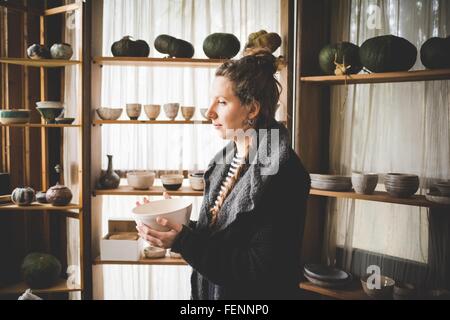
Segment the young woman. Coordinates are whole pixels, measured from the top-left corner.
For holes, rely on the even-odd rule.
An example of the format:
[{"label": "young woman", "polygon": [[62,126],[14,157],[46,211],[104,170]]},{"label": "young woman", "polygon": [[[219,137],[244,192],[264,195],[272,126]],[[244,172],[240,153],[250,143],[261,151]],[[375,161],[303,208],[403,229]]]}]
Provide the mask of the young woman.
[{"label": "young woman", "polygon": [[183,225],[169,223],[166,219],[158,219],[158,223],[171,229],[167,232],[158,232],[144,225],[137,226],[140,236],[152,245],[179,252],[194,270],[191,279],[192,299],[295,299],[301,274],[300,255],[306,209],[306,203],[310,187],[310,179],[300,160],[290,146],[289,134],[286,128],[274,120],[281,88],[274,75],[277,70],[277,61],[273,55],[264,51],[257,51],[238,60],[226,62],[217,71],[213,86],[213,99],[207,114],[221,138],[230,140],[229,144],[212,159],[205,173],[205,192],[198,221]]}]

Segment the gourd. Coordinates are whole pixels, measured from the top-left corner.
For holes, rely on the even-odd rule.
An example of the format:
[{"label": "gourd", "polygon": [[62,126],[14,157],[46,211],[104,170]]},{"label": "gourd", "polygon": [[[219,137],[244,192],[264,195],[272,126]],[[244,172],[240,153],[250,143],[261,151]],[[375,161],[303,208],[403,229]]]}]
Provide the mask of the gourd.
[{"label": "gourd", "polygon": [[11,197],[11,199],[16,205],[21,206],[28,206],[33,202],[35,201],[35,192],[32,188],[28,187],[24,188],[17,188],[13,190]]},{"label": "gourd", "polygon": [[444,38],[433,37],[429,39],[422,45],[420,54],[422,63],[426,68],[431,69],[450,68],[450,37]]},{"label": "gourd", "polygon": [[208,58],[215,59],[230,59],[237,55],[240,50],[240,42],[238,38],[232,34],[226,33],[214,33],[205,38],[203,45],[203,50],[205,54]]},{"label": "gourd", "polygon": [[46,46],[38,44],[34,44],[27,48],[27,56],[32,59],[50,59],[51,57],[50,51],[49,50]]},{"label": "gourd", "polygon": [[178,39],[169,35],[164,34],[157,37],[154,42],[155,49],[159,52],[164,54],[168,54],[169,57],[182,58],[192,58],[194,54],[195,50],[191,43],[181,39]]},{"label": "gourd", "polygon": [[118,57],[148,57],[150,53],[150,48],[148,44],[143,40],[133,40],[133,38],[129,36],[125,36],[119,41],[113,43],[111,49],[113,56]]},{"label": "gourd", "polygon": [[31,253],[25,257],[21,266],[21,270],[24,281],[33,289],[37,289],[46,288],[50,287],[56,283],[60,276],[62,267],[60,261],[55,257],[51,255],[42,253]]},{"label": "gourd", "polygon": [[362,65],[359,56],[359,52],[360,48],[356,45],[352,43],[348,42],[341,42],[336,44],[330,44],[326,46],[320,51],[319,56],[319,64],[321,69],[325,74],[330,75],[354,74],[359,73],[362,69]]},{"label": "gourd", "polygon": [[413,67],[417,59],[417,48],[407,40],[403,38],[391,35],[385,35],[366,40],[362,45],[360,49],[360,59],[364,67],[373,72],[384,72],[407,71]]},{"label": "gourd", "polygon": [[72,57],[73,53],[73,49],[72,48],[69,44],[65,43],[56,43],[58,44],[54,44],[50,49],[50,52],[53,59],[64,59],[68,60]]},{"label": "gourd", "polygon": [[265,30],[261,30],[250,34],[244,51],[246,51],[251,48],[268,48],[272,53],[276,51],[281,45],[282,41],[281,37],[276,33],[269,33]]}]

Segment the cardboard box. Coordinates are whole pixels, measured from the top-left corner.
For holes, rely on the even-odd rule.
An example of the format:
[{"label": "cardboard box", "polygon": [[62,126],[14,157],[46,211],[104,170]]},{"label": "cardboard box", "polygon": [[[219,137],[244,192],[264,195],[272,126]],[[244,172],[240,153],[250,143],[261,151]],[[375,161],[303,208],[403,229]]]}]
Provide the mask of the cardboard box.
[{"label": "cardboard box", "polygon": [[[140,260],[145,242],[138,235],[136,228],[136,224],[134,220],[108,220],[108,234],[101,239],[100,246],[100,256],[101,260],[110,261],[136,261]],[[118,240],[108,239],[113,235],[123,234],[126,233],[132,233],[136,234],[137,238],[136,240]]]}]

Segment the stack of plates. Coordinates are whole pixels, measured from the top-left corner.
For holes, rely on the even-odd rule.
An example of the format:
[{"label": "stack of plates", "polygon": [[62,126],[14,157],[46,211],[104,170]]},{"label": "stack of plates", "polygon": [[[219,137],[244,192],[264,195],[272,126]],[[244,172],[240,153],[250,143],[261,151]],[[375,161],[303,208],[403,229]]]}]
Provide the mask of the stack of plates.
[{"label": "stack of plates", "polygon": [[385,175],[385,186],[386,190],[391,196],[401,198],[406,198],[410,197],[416,193],[419,187],[419,177],[416,175],[402,174],[394,173],[390,173]]},{"label": "stack of plates", "polygon": [[315,285],[326,288],[337,288],[341,287],[346,286],[350,283],[352,279],[351,274],[341,270],[323,265],[313,264],[309,264],[304,266],[304,274],[305,278]]},{"label": "stack of plates", "polygon": [[344,176],[330,175],[314,174],[310,174],[311,180],[311,187],[315,189],[333,191],[351,191],[352,187],[351,177]]}]

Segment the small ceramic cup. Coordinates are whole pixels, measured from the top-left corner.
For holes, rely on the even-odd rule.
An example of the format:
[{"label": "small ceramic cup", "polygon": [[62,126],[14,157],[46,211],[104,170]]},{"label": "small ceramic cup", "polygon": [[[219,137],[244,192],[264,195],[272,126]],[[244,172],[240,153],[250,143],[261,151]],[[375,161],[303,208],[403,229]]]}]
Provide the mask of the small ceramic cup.
[{"label": "small ceramic cup", "polygon": [[208,109],[209,108],[200,108],[200,112],[203,117],[207,120],[209,120],[207,113]]},{"label": "small ceramic cup", "polygon": [[131,120],[136,120],[138,119],[140,115],[142,110],[142,105],[140,104],[136,104],[127,104],[126,107],[127,114]]},{"label": "small ceramic cup", "polygon": [[183,118],[187,121],[191,120],[194,115],[195,111],[196,108],[192,106],[182,106],[181,109],[182,114]]},{"label": "small ceramic cup", "polygon": [[168,119],[173,120],[177,117],[180,105],[178,104],[180,103],[167,103],[169,104],[164,104],[164,111]]},{"label": "small ceramic cup", "polygon": [[368,195],[373,194],[376,188],[378,181],[378,174],[371,173],[365,174],[367,173],[357,172],[357,171],[352,173],[352,185],[356,193],[360,194],[364,194]]},{"label": "small ceramic cup", "polygon": [[146,105],[144,106],[144,110],[149,120],[156,120],[158,117],[160,113],[161,109],[161,105],[152,104],[150,105]]}]

